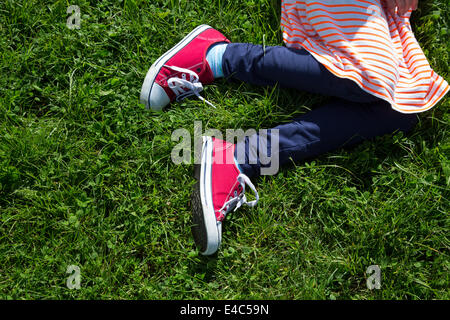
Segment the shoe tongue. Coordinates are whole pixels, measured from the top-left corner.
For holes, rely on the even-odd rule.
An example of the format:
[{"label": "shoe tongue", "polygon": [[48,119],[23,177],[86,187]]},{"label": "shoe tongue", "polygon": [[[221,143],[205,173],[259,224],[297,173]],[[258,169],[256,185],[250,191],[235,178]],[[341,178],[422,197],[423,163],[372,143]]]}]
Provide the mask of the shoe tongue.
[{"label": "shoe tongue", "polygon": [[234,144],[218,139],[213,139],[213,151],[212,184],[214,208],[216,212],[221,209],[226,202],[235,197],[234,193],[237,189],[239,184],[237,180],[239,172],[234,161]]},{"label": "shoe tongue", "polygon": [[218,164],[233,165],[235,166],[234,155],[234,144],[223,140],[218,139],[214,139],[214,163]]}]

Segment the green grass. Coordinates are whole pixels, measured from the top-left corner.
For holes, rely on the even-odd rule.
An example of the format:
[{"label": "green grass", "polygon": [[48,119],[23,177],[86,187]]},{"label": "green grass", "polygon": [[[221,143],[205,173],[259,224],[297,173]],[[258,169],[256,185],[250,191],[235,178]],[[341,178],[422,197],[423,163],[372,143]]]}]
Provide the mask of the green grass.
[{"label": "green grass", "polygon": [[[270,128],[312,108],[324,98],[288,90],[260,88],[245,84],[220,81],[206,88],[204,96],[219,108],[212,109],[196,99],[186,100],[159,114],[146,110],[138,102],[140,87],[146,72],[153,61],[197,25],[205,23],[215,26],[234,42],[262,43],[264,36],[266,45],[280,45],[279,1],[266,0],[234,1],[213,0],[183,1],[166,0],[140,1],[23,1],[3,0],[0,4],[0,297],[6,299],[449,299],[449,212],[450,164],[449,97],[444,98],[434,109],[420,115],[420,122],[410,135],[384,136],[350,150],[340,150],[281,171],[277,176],[255,180],[261,199],[256,209],[243,208],[227,218],[221,250],[215,257],[207,258],[197,255],[191,234],[190,194],[194,183],[192,165],[175,165],[170,161],[172,131],[183,127],[193,132],[194,120],[202,121],[204,128],[256,128]],[[413,28],[434,70],[450,82],[449,0],[420,2],[420,10],[414,13]],[[366,268],[374,264],[380,265],[382,274],[381,290],[369,290],[366,285]],[[68,4],[79,4],[82,15],[81,30],[69,30],[66,26]],[[78,265],[81,269],[81,290],[69,290],[66,286],[68,265]]]}]

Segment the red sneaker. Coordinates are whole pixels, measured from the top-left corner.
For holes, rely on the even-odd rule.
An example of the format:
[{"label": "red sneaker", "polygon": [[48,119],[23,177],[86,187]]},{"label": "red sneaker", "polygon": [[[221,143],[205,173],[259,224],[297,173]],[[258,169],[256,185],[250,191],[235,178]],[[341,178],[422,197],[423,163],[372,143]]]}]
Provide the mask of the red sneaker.
[{"label": "red sneaker", "polygon": [[[222,222],[225,218],[226,214],[233,210],[237,210],[241,205],[245,204],[251,207],[255,206],[259,200],[259,196],[254,186],[246,175],[240,172],[234,161],[234,153],[235,145],[231,143],[210,137],[203,137],[203,141],[201,153],[201,164],[196,166],[196,176],[197,180],[192,197],[193,219],[193,225],[192,230],[195,242],[203,255],[210,255],[215,253],[220,246],[222,234]],[[248,203],[245,194],[245,186],[248,185],[254,192],[256,199]]]},{"label": "red sneaker", "polygon": [[156,60],[147,73],[140,94],[140,101],[148,108],[155,110],[160,110],[171,102],[175,100],[179,101],[189,96],[194,95],[205,101],[198,93],[203,90],[202,84],[208,84],[212,82],[214,78],[210,67],[206,59],[206,54],[209,47],[214,44],[220,42],[230,42],[225,36],[218,31],[207,25],[201,25],[195,29],[176,45]]}]

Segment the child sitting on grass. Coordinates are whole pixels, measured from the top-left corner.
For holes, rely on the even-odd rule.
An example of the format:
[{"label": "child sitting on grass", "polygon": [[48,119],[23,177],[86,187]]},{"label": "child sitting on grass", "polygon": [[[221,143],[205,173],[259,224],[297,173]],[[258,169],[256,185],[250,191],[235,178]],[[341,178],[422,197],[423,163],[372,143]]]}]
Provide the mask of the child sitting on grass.
[{"label": "child sitting on grass", "polygon": [[[279,165],[317,156],[340,147],[353,145],[367,139],[399,131],[408,132],[416,125],[416,114],[431,109],[449,90],[449,84],[431,69],[411,29],[409,18],[412,10],[417,9],[417,0],[350,0],[344,1],[322,0],[283,0],[281,22],[285,46],[266,47],[243,43],[232,43],[218,31],[206,25],[199,26],[153,64],[145,77],[141,92],[141,101],[149,108],[160,110],[170,103],[194,95],[204,100],[199,93],[205,85],[221,77],[232,78],[261,86],[279,86],[336,97],[332,101],[311,111],[292,121],[269,130],[267,135],[247,137],[235,144],[210,137],[203,137],[200,165],[196,165],[197,182],[192,199],[194,239],[202,254],[209,255],[216,252],[221,242],[221,226],[226,214],[244,204],[254,206],[260,197],[250,179],[259,176],[264,166],[258,155],[270,158],[271,150],[278,150]],[[246,185],[253,190],[257,199],[248,203],[245,196]],[[272,137],[276,133],[278,137],[277,149],[271,147]],[[245,152],[243,157],[237,156],[237,149]]]}]

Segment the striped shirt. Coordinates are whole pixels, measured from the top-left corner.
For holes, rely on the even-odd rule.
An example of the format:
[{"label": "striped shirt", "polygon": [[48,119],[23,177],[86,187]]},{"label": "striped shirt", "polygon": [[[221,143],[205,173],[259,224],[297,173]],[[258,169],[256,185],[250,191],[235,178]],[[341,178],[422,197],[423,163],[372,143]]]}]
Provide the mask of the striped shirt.
[{"label": "striped shirt", "polygon": [[404,16],[392,15],[385,9],[383,0],[347,0],[343,1],[329,0],[306,0],[302,1],[282,0],[281,28],[286,46],[299,49],[303,48],[310,52],[317,60],[336,76],[353,80],[364,90],[390,103],[393,109],[403,113],[414,113],[426,111],[431,108],[446,94],[450,87],[446,81],[432,70],[413,33],[409,21],[411,11]]}]

